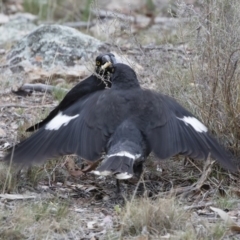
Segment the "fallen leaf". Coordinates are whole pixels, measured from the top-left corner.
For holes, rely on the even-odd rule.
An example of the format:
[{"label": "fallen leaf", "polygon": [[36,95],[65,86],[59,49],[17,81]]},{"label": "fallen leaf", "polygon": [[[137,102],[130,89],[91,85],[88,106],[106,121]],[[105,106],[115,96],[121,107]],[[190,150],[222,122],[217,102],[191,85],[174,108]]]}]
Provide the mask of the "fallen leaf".
[{"label": "fallen leaf", "polygon": [[148,236],[139,236],[135,239],[138,240],[148,240],[149,239]]},{"label": "fallen leaf", "polygon": [[18,129],[18,124],[16,122],[13,122],[13,124],[12,122],[10,126],[12,127],[10,128],[15,130]]},{"label": "fallen leaf", "polygon": [[85,212],[85,209],[79,208],[75,208],[70,210],[80,213]]},{"label": "fallen leaf", "polygon": [[230,227],[234,226],[238,226],[237,225],[229,215],[221,209],[220,208],[210,207],[211,210],[217,213],[220,217],[221,218],[229,225],[230,225]]},{"label": "fallen leaf", "polygon": [[234,225],[236,226],[231,226],[230,229],[235,232],[240,233],[240,226]]},{"label": "fallen leaf", "polygon": [[160,237],[160,239],[170,239],[171,235],[168,233],[165,235]]},{"label": "fallen leaf", "polygon": [[88,230],[89,229],[94,229],[96,227],[94,225],[97,223],[95,221],[91,221],[87,223]]},{"label": "fallen leaf", "polygon": [[71,176],[78,177],[84,174],[75,164],[74,160],[70,158],[67,158],[65,162],[65,166],[67,170]]},{"label": "fallen leaf", "polygon": [[88,166],[83,169],[82,172],[86,173],[96,169],[96,168],[101,160],[101,159],[96,161],[92,163],[89,163],[88,161]]},{"label": "fallen leaf", "polygon": [[104,225],[108,228],[112,227],[113,225],[112,217],[109,215],[108,215],[104,217],[102,221],[102,224],[100,225]]}]

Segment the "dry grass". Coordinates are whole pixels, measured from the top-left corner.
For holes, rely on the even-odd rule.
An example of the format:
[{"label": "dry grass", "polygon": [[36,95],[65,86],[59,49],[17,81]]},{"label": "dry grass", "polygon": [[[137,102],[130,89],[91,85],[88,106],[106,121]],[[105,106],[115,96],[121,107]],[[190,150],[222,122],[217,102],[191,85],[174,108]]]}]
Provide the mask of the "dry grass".
[{"label": "dry grass", "polygon": [[77,214],[69,210],[69,205],[65,200],[65,202],[58,199],[52,199],[50,200],[38,200],[26,202],[12,203],[6,204],[4,208],[0,206],[0,215],[2,216],[0,219],[1,228],[0,233],[2,239],[54,239],[61,237],[65,239],[72,238],[80,236],[75,235],[75,231],[81,233],[81,220]]},{"label": "dry grass", "polygon": [[4,163],[0,162],[0,193],[24,192],[27,189],[31,189],[33,192],[37,186],[38,186],[39,182],[43,182],[50,186],[54,182],[60,182],[64,183],[69,175],[63,165],[64,160],[62,158],[58,159],[54,159],[50,160],[45,164],[40,166],[33,166],[27,169],[23,169],[20,171],[16,171],[17,167],[11,167]]},{"label": "dry grass", "polygon": [[207,219],[202,218],[192,211],[186,211],[180,203],[178,203],[176,198],[158,198],[154,200],[151,200],[147,198],[140,198],[126,203],[126,205],[120,212],[121,231],[120,236],[124,239],[165,239],[163,238],[172,239],[184,239],[188,240],[193,239],[221,239],[225,237],[224,239],[230,239],[228,236],[228,229],[224,223],[220,221],[213,223],[208,222]]},{"label": "dry grass", "polygon": [[230,2],[225,0],[217,1],[210,0],[208,5],[202,5],[203,15],[198,18],[198,24],[200,28],[196,39],[195,45],[199,54],[197,61],[198,65],[197,71],[193,73],[194,81],[202,86],[202,101],[201,103],[205,121],[222,139],[225,144],[231,148],[236,153],[240,153],[238,142],[240,138],[239,123],[240,102],[239,97],[240,88],[239,75],[239,66],[238,61],[239,57],[240,43],[239,39],[240,33],[239,25],[240,23],[239,16],[240,2],[235,0]]},{"label": "dry grass", "polygon": [[[182,239],[188,240],[193,239],[199,240],[204,239],[231,239],[231,236],[225,223],[213,215],[210,223],[206,217],[199,216],[195,211],[186,211],[176,198],[157,198],[153,200],[146,198],[136,198],[132,201],[127,201],[125,207],[115,207],[115,211],[118,216],[117,220],[119,227],[106,228],[101,235],[100,239],[139,239],[163,239],[162,237],[175,240]],[[3,239],[56,239],[60,238],[64,239],[86,237],[91,233],[94,235],[95,230],[87,227],[89,223],[93,220],[101,224],[103,220],[96,209],[91,210],[89,206],[87,212],[83,206],[79,206],[83,212],[77,213],[73,211],[73,203],[72,199],[64,200],[57,198],[44,198],[44,194],[42,197],[32,201],[23,200],[25,202],[6,202],[0,205],[0,225],[1,223],[0,233]]]},{"label": "dry grass", "polygon": [[1,162],[0,163],[0,193],[12,192],[16,191],[17,183],[17,179],[16,172],[12,170],[9,166],[6,165]]},{"label": "dry grass", "polygon": [[234,194],[230,193],[227,194],[223,197],[215,196],[214,202],[215,200],[215,206],[221,209],[226,210],[232,210],[238,208],[238,204],[240,203],[239,199]]},{"label": "dry grass", "polygon": [[139,198],[141,199],[136,199],[127,203],[122,212],[122,234],[131,236],[143,234],[150,234],[154,236],[165,235],[170,232],[179,231],[183,230],[187,220],[189,218],[189,214],[185,212],[182,208],[180,208],[174,199],[163,199],[151,200],[147,198]]},{"label": "dry grass", "polygon": [[183,17],[187,17],[190,23],[179,26],[179,41],[188,43],[185,52],[187,58],[184,65],[176,64],[178,62],[173,60],[162,62],[163,66],[158,75],[160,89],[165,92],[175,97],[194,113],[220,138],[221,142],[233,152],[239,155],[240,151],[239,141],[240,137],[240,114],[240,97],[239,99],[240,86],[239,75],[240,71],[238,62],[240,47],[240,31],[239,26],[240,22],[239,15],[240,3],[236,0],[230,2],[225,0],[216,1],[210,0],[206,2],[200,1],[199,11],[184,3],[180,5],[179,11]]}]

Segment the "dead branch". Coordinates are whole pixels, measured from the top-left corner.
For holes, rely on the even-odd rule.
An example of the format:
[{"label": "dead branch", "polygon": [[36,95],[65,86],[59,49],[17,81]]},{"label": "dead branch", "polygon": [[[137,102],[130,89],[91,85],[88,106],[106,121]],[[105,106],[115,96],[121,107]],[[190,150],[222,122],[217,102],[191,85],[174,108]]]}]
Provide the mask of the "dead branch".
[{"label": "dead branch", "polygon": [[51,93],[56,90],[60,90],[63,91],[68,92],[68,90],[63,88],[56,87],[51,85],[41,84],[42,83],[39,83],[35,84],[25,84],[19,88],[24,91],[28,91],[28,90],[44,92]]}]

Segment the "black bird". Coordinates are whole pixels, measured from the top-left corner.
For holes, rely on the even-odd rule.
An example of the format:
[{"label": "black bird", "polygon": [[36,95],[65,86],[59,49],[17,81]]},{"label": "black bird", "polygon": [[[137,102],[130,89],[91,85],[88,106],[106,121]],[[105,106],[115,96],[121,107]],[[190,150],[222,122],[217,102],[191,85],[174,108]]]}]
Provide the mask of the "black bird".
[{"label": "black bird", "polygon": [[[95,70],[97,74],[93,74],[73,87],[66,95],[56,108],[52,110],[46,118],[40,122],[26,129],[26,132],[31,132],[36,130],[42,127],[43,126],[55,117],[59,112],[64,110],[66,109],[78,100],[82,98],[82,97],[86,95],[105,88],[106,87],[111,87],[111,83],[108,79],[108,75],[109,73],[108,69],[102,69],[102,66],[107,62],[111,62],[112,64],[116,63],[116,61],[115,56],[111,53],[106,53],[99,55],[96,59],[96,68]],[[97,75],[101,75],[104,80],[104,82],[99,76]]]},{"label": "black bird", "polygon": [[106,152],[106,156],[101,165],[96,169],[95,173],[101,175],[114,175],[118,179],[124,179],[131,178],[134,173],[134,168],[139,168],[148,155],[152,152],[160,159],[166,159],[177,154],[181,154],[196,159],[207,159],[210,153],[212,158],[216,159],[222,166],[230,170],[234,171],[235,167],[230,154],[225,151],[209,133],[207,127],[196,118],[172,98],[159,93],[141,88],[135,73],[129,66],[118,63],[109,68],[113,73],[111,78],[112,84],[111,88],[98,91],[83,97],[58,114],[50,121],[28,138],[23,141],[15,147],[13,154],[9,153],[5,158],[21,165],[30,165],[34,163],[41,163],[49,158],[67,154],[76,154],[85,159],[92,161],[98,160],[102,156],[102,152]]}]

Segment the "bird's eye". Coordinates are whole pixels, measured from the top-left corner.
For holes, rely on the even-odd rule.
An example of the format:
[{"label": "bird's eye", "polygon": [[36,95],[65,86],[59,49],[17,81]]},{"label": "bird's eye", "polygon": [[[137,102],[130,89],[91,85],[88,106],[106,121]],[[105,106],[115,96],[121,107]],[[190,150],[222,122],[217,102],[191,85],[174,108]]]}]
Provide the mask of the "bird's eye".
[{"label": "bird's eye", "polygon": [[98,61],[96,61],[96,65],[99,66],[102,64]]}]

